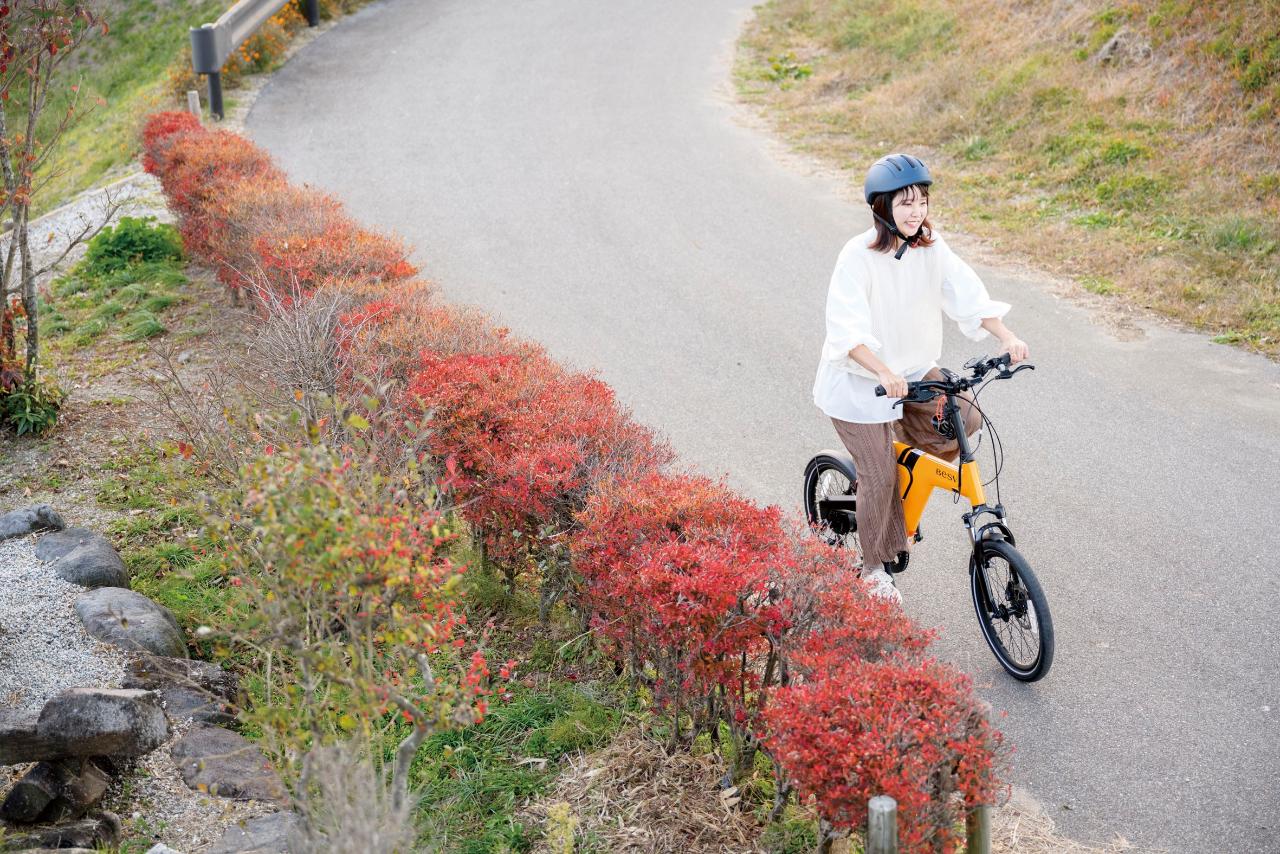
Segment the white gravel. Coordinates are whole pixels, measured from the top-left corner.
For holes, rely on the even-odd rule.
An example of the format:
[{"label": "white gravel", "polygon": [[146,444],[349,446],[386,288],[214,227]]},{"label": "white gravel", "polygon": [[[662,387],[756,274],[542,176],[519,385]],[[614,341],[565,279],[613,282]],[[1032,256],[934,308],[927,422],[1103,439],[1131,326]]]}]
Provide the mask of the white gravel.
[{"label": "white gravel", "polygon": [[74,609],[74,601],[85,589],[61,580],[47,564],[35,558],[33,537],[21,537],[0,542],[0,709],[37,713],[48,699],[71,687],[119,688],[128,654],[89,636]]}]

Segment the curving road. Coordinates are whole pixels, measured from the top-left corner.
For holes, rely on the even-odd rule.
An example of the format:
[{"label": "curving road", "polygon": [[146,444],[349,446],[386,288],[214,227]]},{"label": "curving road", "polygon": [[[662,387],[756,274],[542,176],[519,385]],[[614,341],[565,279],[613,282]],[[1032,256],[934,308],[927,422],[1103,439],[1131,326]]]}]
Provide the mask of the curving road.
[{"label": "curving road", "polygon": [[[335,192],[362,221],[401,233],[417,250],[415,258],[454,300],[477,303],[520,333],[543,341],[566,363],[598,370],[640,418],[663,429],[685,458],[756,498],[796,508],[800,473],[809,454],[838,440],[808,394],[822,338],[825,288],[837,251],[866,221],[865,209],[842,201],[833,184],[788,170],[723,97],[733,39],[750,9],[746,0],[505,0],[386,0],[365,9],[308,46],[271,80],[248,118],[248,129],[296,178]],[[1005,679],[979,637],[968,599],[959,509],[938,496],[923,523],[928,537],[901,582],[910,614],[942,629],[939,652],[973,675],[983,695],[1009,715],[1001,724],[1016,746],[1014,776],[1074,838],[1106,839],[1118,833],[1141,845],[1196,852],[1280,851],[1280,571],[1275,473],[1280,463],[1280,367],[1198,337],[1150,324],[1141,340],[1120,341],[1039,281],[979,266],[994,296],[1015,304],[1008,323],[1030,342],[1038,369],[986,393],[1008,451],[1002,491],[1023,551],[1031,557],[1051,597],[1058,634],[1058,658],[1048,680],[1028,687]],[[946,359],[955,365],[975,352],[950,328]]]}]

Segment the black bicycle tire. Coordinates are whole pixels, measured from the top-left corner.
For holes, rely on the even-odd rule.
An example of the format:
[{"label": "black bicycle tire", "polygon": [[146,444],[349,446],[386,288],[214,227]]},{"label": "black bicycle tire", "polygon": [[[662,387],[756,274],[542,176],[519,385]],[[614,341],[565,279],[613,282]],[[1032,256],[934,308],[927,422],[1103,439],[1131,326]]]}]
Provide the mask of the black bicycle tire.
[{"label": "black bicycle tire", "polygon": [[[811,527],[818,525],[821,521],[818,517],[814,492],[820,477],[824,471],[830,470],[835,471],[847,479],[847,475],[842,466],[828,456],[820,454],[811,460],[806,467],[804,478],[804,491],[803,502],[806,519]],[[847,545],[851,534],[833,535],[840,538],[840,542],[829,543],[835,547]]]},{"label": "black bicycle tire", "polygon": [[979,586],[986,584],[985,567],[978,564],[976,558],[970,574],[972,598],[981,631],[985,640],[1003,669],[1018,681],[1033,682],[1043,678],[1049,672],[1054,656],[1054,628],[1045,593],[1029,564],[1016,548],[1002,539],[984,541],[982,546],[985,552],[999,555],[1019,578],[1026,592],[1029,606],[1034,609],[1040,637],[1040,650],[1035,662],[1029,667],[1021,667],[1011,660],[1011,656],[996,632]]}]

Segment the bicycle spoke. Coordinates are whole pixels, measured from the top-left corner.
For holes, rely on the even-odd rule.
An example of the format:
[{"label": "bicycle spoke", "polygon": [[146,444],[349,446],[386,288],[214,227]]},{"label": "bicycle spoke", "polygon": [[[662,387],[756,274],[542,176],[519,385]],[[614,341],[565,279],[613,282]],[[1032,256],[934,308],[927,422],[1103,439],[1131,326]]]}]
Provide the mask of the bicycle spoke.
[{"label": "bicycle spoke", "polygon": [[1032,666],[1039,656],[1041,643],[1038,621],[1034,608],[1029,601],[1026,590],[1008,563],[993,556],[988,560],[983,572],[983,579],[991,606],[987,621],[1008,657],[1017,667],[1024,668]]}]

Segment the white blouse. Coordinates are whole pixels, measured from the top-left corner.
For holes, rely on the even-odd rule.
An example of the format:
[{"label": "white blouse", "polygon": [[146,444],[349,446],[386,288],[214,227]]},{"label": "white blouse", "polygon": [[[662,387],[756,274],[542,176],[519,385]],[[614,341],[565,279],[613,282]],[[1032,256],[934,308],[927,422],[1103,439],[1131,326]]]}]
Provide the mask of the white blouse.
[{"label": "white blouse", "polygon": [[875,236],[874,228],[852,238],[840,252],[829,286],[826,309],[826,336],[813,390],[815,404],[828,416],[856,423],[884,423],[901,418],[901,407],[893,408],[894,398],[874,396],[878,378],[848,357],[849,351],[863,343],[891,370],[910,381],[917,380],[938,363],[942,346],[941,311],[957,322],[963,334],[977,342],[990,334],[980,326],[984,318],[1003,317],[1012,306],[991,299],[982,281],[966,263],[955,255],[935,230],[933,246],[908,249],[901,259],[868,248]]}]

